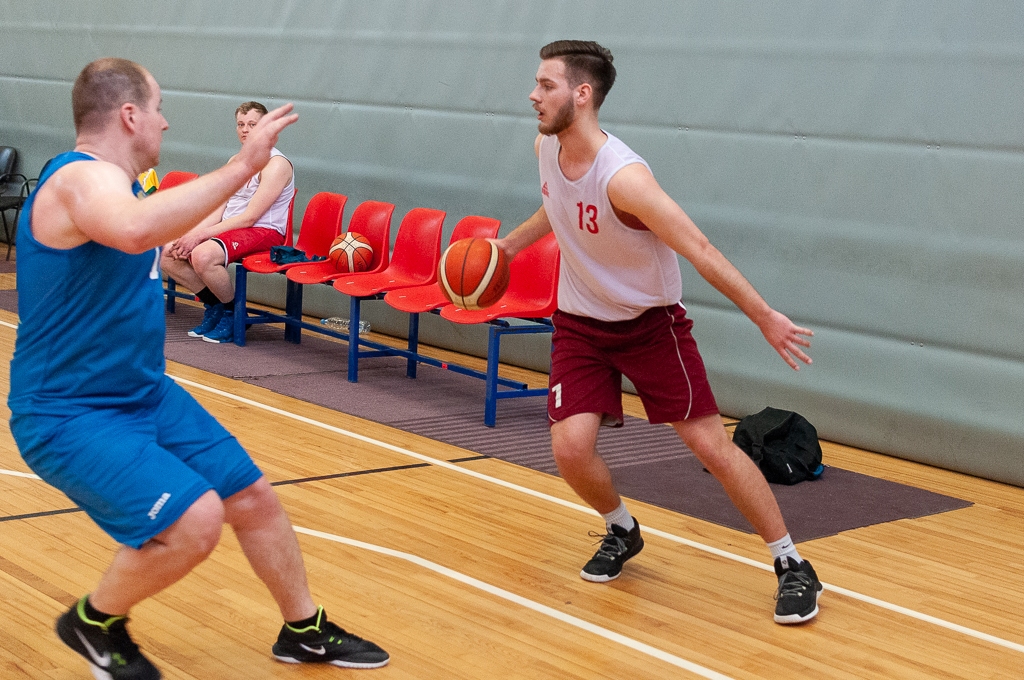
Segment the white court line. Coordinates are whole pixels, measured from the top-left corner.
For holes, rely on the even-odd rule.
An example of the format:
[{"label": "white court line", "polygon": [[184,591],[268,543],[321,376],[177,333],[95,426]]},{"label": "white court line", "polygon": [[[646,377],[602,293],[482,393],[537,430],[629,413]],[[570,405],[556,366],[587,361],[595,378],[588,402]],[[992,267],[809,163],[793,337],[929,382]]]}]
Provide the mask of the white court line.
[{"label": "white court line", "polygon": [[16,470],[0,470],[0,474],[4,474],[10,477],[24,477],[27,479],[43,479],[37,474],[33,474],[30,472],[19,472]]},{"label": "white court line", "polygon": [[[419,460],[440,467],[572,509],[594,515],[599,515],[591,508],[493,477],[441,460],[433,458],[350,431],[211,387],[169,374],[171,378],[182,384],[215,394],[270,412]],[[1001,638],[844,588],[822,582],[825,589],[897,613],[1015,651],[1024,653],[1024,645]],[[773,572],[772,566],[645,525],[643,531],[686,546],[764,570]]]},{"label": "white court line", "polygon": [[427,560],[415,555],[340,536],[298,526],[294,526],[295,532],[336,542],[404,560],[485,592],[509,601],[562,622],[599,636],[705,678],[716,680],[730,680],[729,676],[724,675],[649,645],[539,603]]},{"label": "white court line", "polygon": [[[585,513],[597,515],[591,508],[524,487],[437,459],[433,458],[350,431],[211,387],[172,375],[171,378],[182,384],[230,399],[381,448],[521,493]],[[1024,645],[1001,638],[847,589],[822,582],[825,589],[880,608],[1018,652],[1024,653]],[[757,561],[656,529],[645,524],[645,532],[701,551],[768,571],[773,571],[772,567]],[[0,325],[15,329],[16,325],[0,320]],[[25,473],[12,473],[18,476],[26,476]]]},{"label": "white court line", "polygon": [[0,475],[5,475],[10,476],[27,478],[32,479],[41,479],[38,475],[10,470],[0,469]]},{"label": "white court line", "polygon": [[[31,473],[27,473],[9,470],[0,469],[0,475],[4,475],[18,477],[41,480],[39,476]],[[4,321],[0,320],[0,325],[16,330],[17,330],[17,325]]]}]

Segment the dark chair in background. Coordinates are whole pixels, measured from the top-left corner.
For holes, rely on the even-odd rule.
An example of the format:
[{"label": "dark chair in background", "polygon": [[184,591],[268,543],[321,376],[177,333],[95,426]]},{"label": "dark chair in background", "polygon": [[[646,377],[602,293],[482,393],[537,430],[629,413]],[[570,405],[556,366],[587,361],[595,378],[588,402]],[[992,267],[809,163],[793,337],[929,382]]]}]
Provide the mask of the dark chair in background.
[{"label": "dark chair in background", "polygon": [[[17,229],[17,224],[21,209],[37,180],[27,178],[22,174],[14,172],[17,159],[17,151],[12,147],[0,146],[0,218],[2,218],[5,240],[7,244],[6,260],[9,260]],[[8,221],[7,213],[10,209],[14,211],[13,223]]]}]

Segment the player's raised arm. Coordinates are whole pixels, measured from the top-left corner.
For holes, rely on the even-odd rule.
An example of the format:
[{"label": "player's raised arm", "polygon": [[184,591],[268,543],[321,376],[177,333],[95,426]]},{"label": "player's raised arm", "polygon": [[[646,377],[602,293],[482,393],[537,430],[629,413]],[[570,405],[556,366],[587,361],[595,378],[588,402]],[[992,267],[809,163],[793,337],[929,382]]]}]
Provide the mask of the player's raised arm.
[{"label": "player's raised arm", "polygon": [[786,316],[772,309],[741,273],[707,238],[676,202],[665,193],[647,168],[639,164],[632,164],[619,171],[608,184],[608,195],[615,209],[634,215],[662,240],[691,263],[702,277],[740,308],[759,328],[767,341],[794,370],[799,370],[798,360],[809,365],[813,360],[801,349],[810,347],[811,330],[797,326]]},{"label": "player's raised arm", "polygon": [[61,171],[70,181],[58,183],[59,194],[75,224],[86,240],[90,240],[131,253],[138,253],[167,243],[187,232],[219,207],[243,184],[270,161],[270,152],[282,130],[296,121],[297,115],[291,113],[292,105],[288,104],[266,114],[252,132],[240,152],[221,168],[182,185],[155,194],[142,201],[137,200],[130,191],[131,180],[114,164],[104,163],[71,165]]}]

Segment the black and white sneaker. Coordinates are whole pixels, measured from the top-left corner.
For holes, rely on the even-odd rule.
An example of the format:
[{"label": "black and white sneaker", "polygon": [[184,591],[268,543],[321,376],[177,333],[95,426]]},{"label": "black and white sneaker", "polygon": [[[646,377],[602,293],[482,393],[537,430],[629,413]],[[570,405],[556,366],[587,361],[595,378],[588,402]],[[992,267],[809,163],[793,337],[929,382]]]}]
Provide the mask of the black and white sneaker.
[{"label": "black and white sneaker", "polygon": [[776,601],[774,621],[781,624],[795,624],[807,621],[815,617],[818,613],[817,601],[823,589],[810,562],[806,560],[798,563],[784,556],[775,559],[774,568],[779,584],[775,597]]},{"label": "black and white sneaker", "polygon": [[345,631],[334,623],[327,620],[322,607],[320,606],[316,625],[297,630],[288,624],[283,626],[278,638],[272,649],[274,657],[279,661],[287,663],[320,663],[349,668],[366,669],[385,666],[390,660],[389,654],[377,645]]},{"label": "black and white sneaker", "polygon": [[115,616],[101,622],[88,619],[85,614],[85,596],[56,620],[56,632],[63,642],[89,662],[94,677],[98,680],[160,680],[161,673],[139,650],[126,629],[127,617]]},{"label": "black and white sneaker", "polygon": [[[600,547],[593,557],[583,568],[580,575],[583,579],[592,582],[605,582],[615,579],[620,575],[623,564],[629,559],[641,551],[644,544],[639,525],[634,518],[635,527],[628,531],[617,525],[611,525],[611,531],[602,537]],[[598,533],[591,531],[590,536],[601,537]]]}]

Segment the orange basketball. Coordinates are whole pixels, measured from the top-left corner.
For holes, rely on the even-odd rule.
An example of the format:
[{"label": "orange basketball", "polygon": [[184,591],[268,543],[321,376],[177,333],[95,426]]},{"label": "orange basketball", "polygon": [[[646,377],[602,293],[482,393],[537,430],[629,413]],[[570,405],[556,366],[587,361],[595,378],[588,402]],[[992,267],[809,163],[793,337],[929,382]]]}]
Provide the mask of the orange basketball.
[{"label": "orange basketball", "polygon": [[443,293],[454,305],[467,310],[477,310],[486,308],[496,303],[507,290],[509,281],[509,265],[504,252],[493,243],[483,238],[467,238],[455,242],[448,247],[441,258],[438,280]]},{"label": "orange basketball", "polygon": [[362,272],[368,270],[372,262],[373,256],[373,250],[366,236],[353,232],[347,232],[338,236],[333,242],[329,251],[329,258],[339,272],[348,273]]}]

